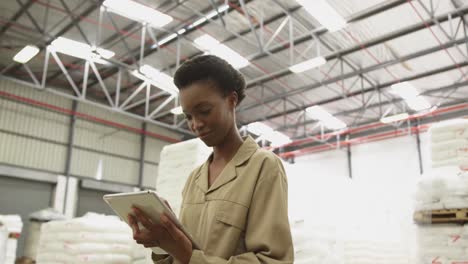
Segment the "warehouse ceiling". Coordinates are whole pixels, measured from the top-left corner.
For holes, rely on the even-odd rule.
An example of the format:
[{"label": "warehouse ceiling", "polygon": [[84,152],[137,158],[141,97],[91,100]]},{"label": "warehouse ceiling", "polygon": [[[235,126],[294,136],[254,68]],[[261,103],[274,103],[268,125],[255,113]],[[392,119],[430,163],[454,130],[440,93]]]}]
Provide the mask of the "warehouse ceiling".
[{"label": "warehouse ceiling", "polygon": [[[347,22],[344,28],[331,32],[295,0],[241,0],[237,1],[197,0],[137,1],[172,17],[171,22],[159,28],[135,21],[111,11],[99,0],[76,1],[72,0],[8,0],[0,2],[0,69],[1,77],[15,80],[39,89],[104,107],[184,133],[189,133],[183,116],[172,114],[170,110],[177,106],[177,96],[165,91],[160,85],[144,81],[133,73],[146,64],[172,77],[178,65],[187,59],[205,52],[195,43],[197,38],[206,35],[210,36],[247,59],[250,64],[240,69],[246,78],[248,86],[246,98],[237,111],[240,126],[260,121],[294,140],[330,131],[305,110],[317,105],[346,124],[341,132],[379,121],[383,117],[401,113],[418,114],[468,102],[468,47],[467,26],[468,0],[327,0],[328,4]],[[114,56],[99,63],[57,52],[47,47],[60,36],[114,52]],[[392,85],[409,82],[431,106],[427,110],[414,111],[401,96],[392,92]],[[38,46],[40,53],[27,63],[17,63],[11,59],[26,45]],[[319,56],[326,60],[323,65],[298,73],[293,72],[289,67]]]}]

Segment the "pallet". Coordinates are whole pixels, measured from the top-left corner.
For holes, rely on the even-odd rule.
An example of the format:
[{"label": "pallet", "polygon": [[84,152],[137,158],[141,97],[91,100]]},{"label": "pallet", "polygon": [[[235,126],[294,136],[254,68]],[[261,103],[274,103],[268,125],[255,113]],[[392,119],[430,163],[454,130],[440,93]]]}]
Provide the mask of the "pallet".
[{"label": "pallet", "polygon": [[468,223],[468,207],[463,209],[446,209],[440,210],[418,211],[414,212],[413,217],[415,223],[420,224],[434,224],[453,223],[457,223],[459,224],[464,223]]}]

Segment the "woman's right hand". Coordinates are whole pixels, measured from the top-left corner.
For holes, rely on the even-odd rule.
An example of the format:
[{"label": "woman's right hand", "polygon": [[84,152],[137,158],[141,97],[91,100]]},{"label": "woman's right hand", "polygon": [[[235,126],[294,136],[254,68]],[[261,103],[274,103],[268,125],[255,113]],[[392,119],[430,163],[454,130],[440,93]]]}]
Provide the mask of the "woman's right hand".
[{"label": "woman's right hand", "polygon": [[160,244],[159,239],[160,235],[156,235],[153,233],[158,233],[158,234],[162,233],[164,228],[159,224],[154,224],[150,221],[147,225],[151,225],[151,229],[141,229],[138,223],[139,222],[137,217],[137,213],[136,213],[138,209],[132,208],[133,214],[129,214],[128,217],[129,224],[132,229],[133,233],[133,238],[137,243],[142,245],[147,248],[150,247],[159,247]]},{"label": "woman's right hand", "polygon": [[[167,215],[163,214],[162,213],[159,224],[154,222],[141,210],[139,208],[133,207],[134,216],[130,214],[128,216],[129,223],[133,231],[133,236],[137,243],[141,244],[147,248],[150,247],[160,247],[176,259],[187,264],[191,257],[192,251],[192,243],[182,231],[176,227],[176,226]],[[138,223],[140,223],[144,226],[144,230],[139,227]]]}]

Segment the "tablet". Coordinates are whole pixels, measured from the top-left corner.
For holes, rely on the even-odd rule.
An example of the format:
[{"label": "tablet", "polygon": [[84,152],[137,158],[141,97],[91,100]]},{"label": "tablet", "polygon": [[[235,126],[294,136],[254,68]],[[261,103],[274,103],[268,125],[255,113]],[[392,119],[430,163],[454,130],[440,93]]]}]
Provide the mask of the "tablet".
[{"label": "tablet", "polygon": [[[166,213],[176,225],[191,241],[194,249],[200,249],[190,234],[184,228],[170,208],[166,204],[164,199],[159,197],[156,192],[148,190],[144,191],[126,193],[108,194],[103,196],[104,201],[107,203],[120,218],[128,224],[128,215],[131,214],[133,215],[132,206],[135,206],[139,208],[147,214],[153,222],[158,223],[160,222],[160,216],[162,213]],[[161,248],[156,247],[151,249],[157,254],[166,254]],[[144,228],[140,223],[140,228]]]}]

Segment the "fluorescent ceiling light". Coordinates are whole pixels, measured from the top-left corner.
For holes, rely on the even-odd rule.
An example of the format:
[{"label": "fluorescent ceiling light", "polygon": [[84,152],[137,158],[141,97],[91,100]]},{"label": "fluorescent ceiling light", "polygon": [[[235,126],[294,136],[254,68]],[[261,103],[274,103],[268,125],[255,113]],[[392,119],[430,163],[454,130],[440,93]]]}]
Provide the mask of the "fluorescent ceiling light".
[{"label": "fluorescent ceiling light", "polygon": [[178,36],[179,35],[181,35],[185,33],[187,31],[185,30],[187,29],[183,28],[177,31]]},{"label": "fluorescent ceiling light", "polygon": [[220,13],[221,13],[227,10],[228,8],[229,10],[229,6],[226,4],[224,4],[217,8],[217,11],[214,10],[208,13],[205,17],[208,19],[210,19],[214,17]]},{"label": "fluorescent ceiling light", "polygon": [[337,13],[335,9],[328,4],[326,0],[296,0],[299,4],[303,6],[307,12],[311,14],[320,24],[326,28],[331,32],[337,31],[345,27],[347,23],[343,17]]},{"label": "fluorescent ceiling light", "polygon": [[253,122],[255,123],[248,124],[246,127],[248,131],[258,136],[259,136],[256,141],[263,140],[263,139],[268,141],[271,142],[271,146],[275,147],[280,146],[287,144],[291,142],[291,139],[287,136],[280,132],[273,130],[272,128],[265,124],[260,122]]},{"label": "fluorescent ceiling light", "polygon": [[149,65],[144,65],[140,67],[139,71],[148,77],[151,78],[158,78],[160,73],[160,71]]},{"label": "fluorescent ceiling light", "polygon": [[273,129],[267,125],[263,123],[259,122],[255,122],[247,125],[247,130],[252,133],[258,136],[265,134],[267,134],[273,132]]},{"label": "fluorescent ceiling light", "polygon": [[405,100],[408,106],[415,111],[420,111],[425,110],[431,108],[431,104],[423,97],[422,96],[418,96],[413,98]]},{"label": "fluorescent ceiling light", "polygon": [[219,44],[220,46],[220,42],[214,38],[206,34],[203,34],[205,35],[199,37],[194,40],[195,44],[199,45],[199,46],[205,50],[208,50],[216,48]]},{"label": "fluorescent ceiling light", "polygon": [[386,124],[396,122],[403,120],[405,120],[409,118],[409,114],[407,113],[402,113],[400,114],[395,115],[391,116],[387,116],[380,119],[381,122]]},{"label": "fluorescent ceiling light", "polygon": [[420,111],[425,110],[431,108],[431,104],[423,97],[419,96],[419,92],[411,83],[407,82],[401,82],[391,86],[392,89],[391,92],[399,96],[404,99],[409,108],[410,108],[415,111]]},{"label": "fluorescent ceiling light", "polygon": [[173,78],[149,65],[144,65],[140,67],[139,72],[135,70],[132,73],[134,76],[142,80],[147,81],[154,86],[169,93],[174,95],[178,93],[178,89],[173,82]]},{"label": "fluorescent ceiling light", "polygon": [[207,18],[205,17],[203,17],[199,19],[194,22],[190,25],[187,27],[190,29],[196,27],[201,24],[205,22],[206,20],[207,22]]},{"label": "fluorescent ceiling light", "polygon": [[38,48],[35,46],[31,45],[27,45],[14,56],[13,59],[15,62],[22,63],[26,63],[29,61],[39,53],[39,48]]},{"label": "fluorescent ceiling light", "polygon": [[306,109],[306,111],[311,118],[317,120],[321,122],[321,124],[330,129],[342,129],[348,126],[345,123],[332,115],[320,106],[314,106]]},{"label": "fluorescent ceiling light", "polygon": [[219,13],[221,13],[229,9],[229,6],[225,4],[224,4],[218,8],[218,12],[214,11],[209,12],[209,13],[202,17],[197,20],[188,26],[188,29],[191,29],[198,26],[199,25],[214,17]]},{"label": "fluorescent ceiling light", "polygon": [[159,28],[171,22],[174,19],[170,16],[160,12],[157,10],[134,1],[126,0],[106,0],[103,4],[108,10],[112,12],[136,21],[147,23],[152,26]]},{"label": "fluorescent ceiling light", "polygon": [[391,92],[403,98],[404,99],[409,99],[417,97],[419,94],[418,90],[410,83],[408,82],[401,82],[391,86]]},{"label": "fluorescent ceiling light", "polygon": [[157,46],[161,46],[174,39],[177,38],[178,35],[175,33],[173,33],[169,35],[158,42],[157,45],[153,45],[152,49],[153,48],[155,48]]},{"label": "fluorescent ceiling light", "polygon": [[284,145],[292,142],[290,138],[284,134],[277,131],[273,131],[273,132],[264,136],[265,138],[266,139],[271,142],[271,146],[276,147]]},{"label": "fluorescent ceiling light", "polygon": [[181,106],[177,107],[176,107],[170,110],[171,113],[175,115],[179,115],[183,114],[183,111]]},{"label": "fluorescent ceiling light", "polygon": [[318,56],[318,57],[313,58],[294,65],[288,68],[293,72],[296,73],[300,73],[323,65],[327,63],[326,59],[322,56]]},{"label": "fluorescent ceiling light", "polygon": [[242,68],[249,65],[249,61],[233,50],[212,37],[206,34],[205,34],[200,37],[194,40],[194,43],[202,50],[210,54],[212,54],[222,58],[232,65],[236,69]]},{"label": "fluorescent ceiling light", "polygon": [[55,51],[75,57],[87,60],[92,60],[97,63],[106,64],[107,62],[101,59],[101,57],[108,59],[112,58],[116,54],[112,51],[100,48],[91,47],[90,45],[62,37],[58,37],[58,38],[51,42],[51,46]]},{"label": "fluorescent ceiling light", "polygon": [[342,129],[347,127],[346,123],[336,118],[328,120],[320,120],[319,122],[324,126],[328,128],[333,130],[337,130]]},{"label": "fluorescent ceiling light", "polygon": [[96,48],[96,53],[100,55],[102,57],[106,59],[109,59],[111,58],[116,54],[112,51],[100,48]]}]

